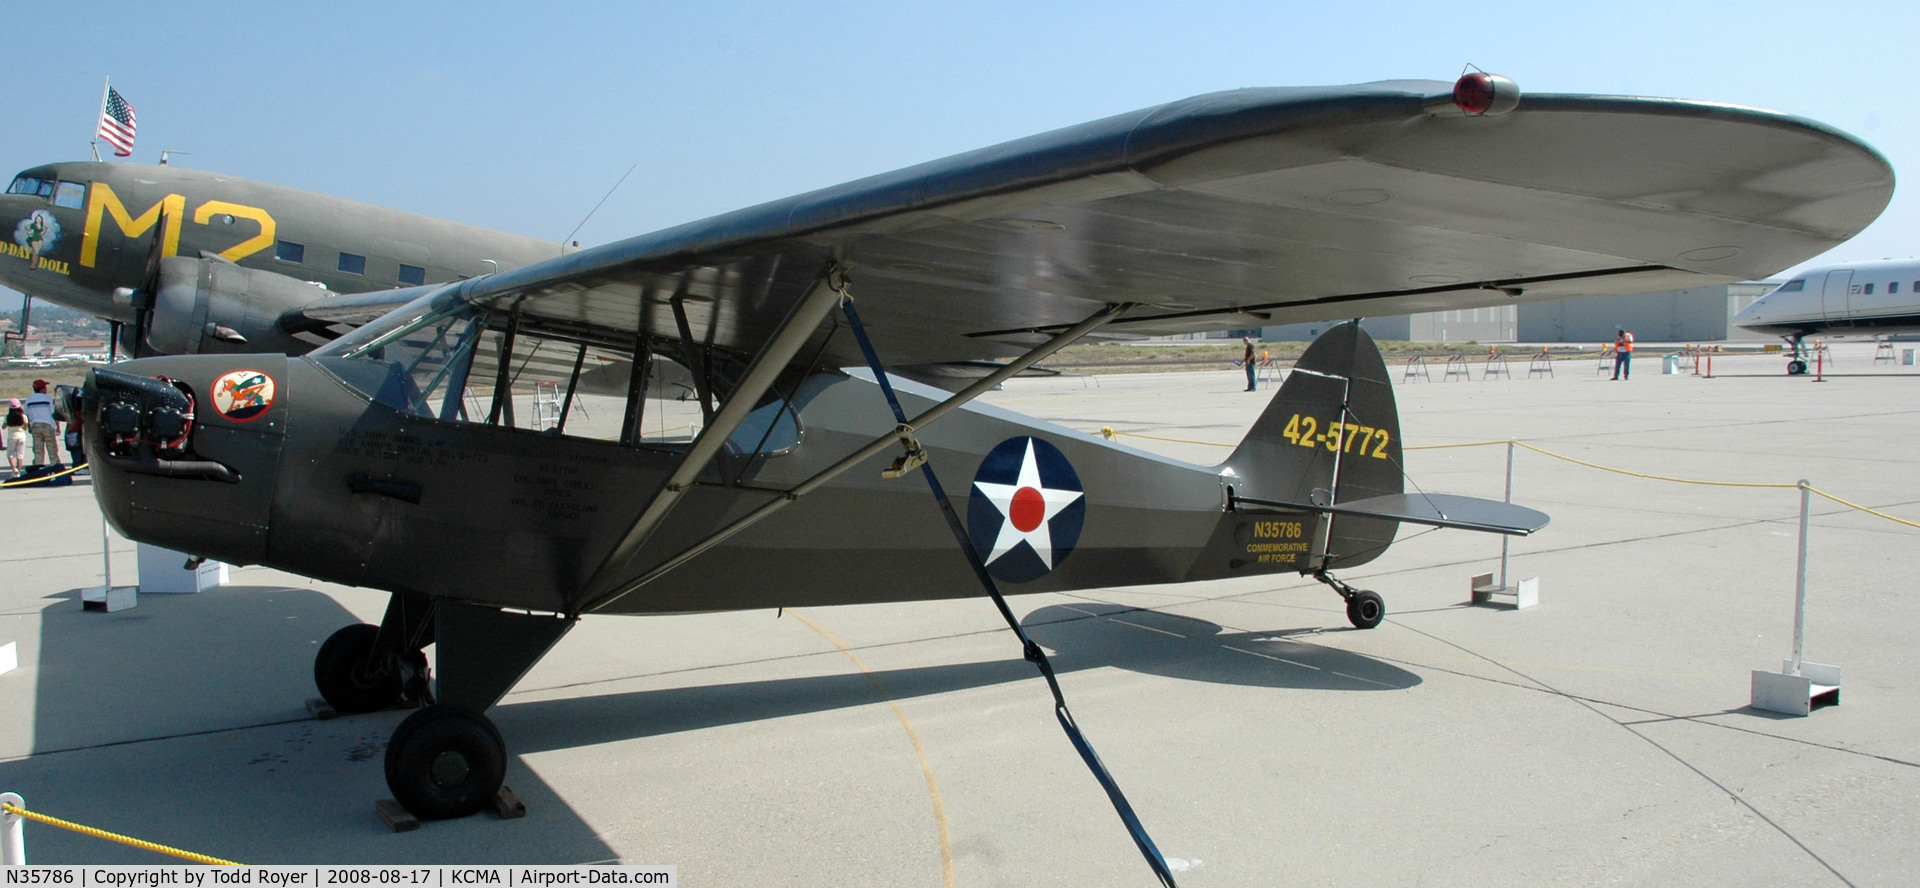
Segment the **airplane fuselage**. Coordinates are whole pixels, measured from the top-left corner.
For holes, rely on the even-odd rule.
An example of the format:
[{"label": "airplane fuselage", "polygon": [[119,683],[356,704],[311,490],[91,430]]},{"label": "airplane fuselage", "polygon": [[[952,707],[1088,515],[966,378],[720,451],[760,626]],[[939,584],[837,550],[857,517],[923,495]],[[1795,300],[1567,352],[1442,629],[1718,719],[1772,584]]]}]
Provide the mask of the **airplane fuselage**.
[{"label": "airplane fuselage", "polygon": [[[573,612],[599,593],[590,576],[680,459],[685,446],[645,446],[426,417],[380,403],[348,381],[347,362],[260,354],[207,372],[202,357],[152,358],[126,367],[165,374],[204,394],[237,365],[259,374],[268,393],[264,411],[238,419],[202,400],[193,434],[197,455],[231,466],[238,483],[133,475],[102,451],[92,461],[103,489],[131,483],[140,495],[102,499],[109,521],[140,539],[229,562],[264,564],[333,582],[542,611]],[[1081,433],[979,404],[920,436],[964,517],[983,494],[970,483],[997,446],[1030,438],[1084,482],[1048,477],[1034,487],[1080,512],[1034,519],[1044,560],[1007,589],[1022,592],[1196,580],[1299,568],[1306,558],[1312,515],[1229,515],[1225,477],[1217,470],[1160,459]],[[980,591],[919,474],[882,479],[877,459],[717,549],[597,612],[666,613],[969,596]],[[797,387],[797,438],[780,452],[749,459],[753,438],[738,434],[730,456],[705,473],[668,523],[613,573],[633,577],[696,543],[711,530],[760,506],[894,426],[878,387],[866,379],[823,370]],[[924,408],[941,394],[895,379],[909,410]],[[337,435],[295,438],[285,433],[291,425],[336,428]]]},{"label": "airplane fuselage", "polygon": [[173,256],[212,257],[348,294],[442,282],[514,267],[561,254],[560,244],[301,190],[197,170],[126,163],[70,162],[39,166],[20,172],[0,201],[0,285],[118,323],[136,320],[137,305],[124,292],[150,286],[159,259]]},{"label": "airplane fuselage", "polygon": [[1738,327],[1794,339],[1815,334],[1834,337],[1871,336],[1920,332],[1920,259],[1870,261],[1822,267],[1804,272],[1769,292],[1737,314],[1733,322]]}]

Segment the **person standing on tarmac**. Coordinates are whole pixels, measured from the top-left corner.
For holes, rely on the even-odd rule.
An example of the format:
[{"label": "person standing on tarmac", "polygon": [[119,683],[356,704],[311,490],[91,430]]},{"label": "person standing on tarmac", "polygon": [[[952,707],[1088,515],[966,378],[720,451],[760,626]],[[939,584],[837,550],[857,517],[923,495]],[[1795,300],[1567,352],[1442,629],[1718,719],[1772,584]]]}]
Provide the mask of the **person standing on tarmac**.
[{"label": "person standing on tarmac", "polygon": [[1245,347],[1244,351],[1243,362],[1247,380],[1246,392],[1256,391],[1256,382],[1257,372],[1256,355],[1253,339],[1247,336],[1244,340]]},{"label": "person standing on tarmac", "polygon": [[1633,350],[1634,338],[1632,333],[1621,328],[1617,328],[1617,335],[1614,343],[1615,355],[1615,365],[1612,380],[1618,380],[1630,378],[1630,367]]},{"label": "person standing on tarmac", "polygon": [[60,466],[58,425],[55,415],[56,406],[54,400],[48,392],[49,383],[43,379],[35,379],[33,383],[33,394],[24,400],[23,407],[28,421],[33,450],[32,465],[49,465]]},{"label": "person standing on tarmac", "polygon": [[4,434],[5,448],[11,476],[17,477],[24,469],[28,446],[28,422],[22,405],[19,399],[10,399],[4,421]]}]

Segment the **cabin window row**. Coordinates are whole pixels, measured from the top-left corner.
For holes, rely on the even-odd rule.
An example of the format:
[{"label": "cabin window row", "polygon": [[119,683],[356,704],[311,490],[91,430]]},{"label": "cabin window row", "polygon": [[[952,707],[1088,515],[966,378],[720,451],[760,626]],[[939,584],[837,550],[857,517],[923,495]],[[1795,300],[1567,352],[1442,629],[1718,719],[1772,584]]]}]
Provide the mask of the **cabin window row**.
[{"label": "cabin window row", "polygon": [[[305,245],[295,242],[278,240],[275,247],[276,260],[304,265],[305,255]],[[366,256],[342,251],[338,253],[336,267],[339,272],[365,276],[366,272]],[[425,284],[425,267],[401,263],[398,267],[395,280],[404,285],[417,286]]]},{"label": "cabin window row", "polygon": [[[1901,282],[1897,281],[1887,282],[1886,293],[1892,295],[1901,293]],[[1876,283],[1866,283],[1861,288],[1861,294],[1866,295],[1875,295]],[[1908,293],[1920,293],[1920,279],[1911,282]]]},{"label": "cabin window row", "polygon": [[[317,364],[374,401],[419,418],[602,441],[632,448],[677,452],[685,450],[744,375],[747,364],[717,349],[698,350],[700,371],[689,368],[690,352],[681,342],[610,330],[590,330],[591,343],[553,333],[538,316],[475,306],[448,292],[422,297],[310,354]],[[725,450],[734,456],[771,457],[791,452],[802,439],[797,410],[831,379],[813,380],[802,374],[783,377],[728,437]]]}]

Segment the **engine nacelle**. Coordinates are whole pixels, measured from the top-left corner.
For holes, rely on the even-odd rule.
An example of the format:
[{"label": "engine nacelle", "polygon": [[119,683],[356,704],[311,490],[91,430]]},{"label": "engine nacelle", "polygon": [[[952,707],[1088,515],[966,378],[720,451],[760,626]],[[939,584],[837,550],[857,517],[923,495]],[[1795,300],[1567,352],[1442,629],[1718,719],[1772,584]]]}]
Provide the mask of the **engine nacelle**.
[{"label": "engine nacelle", "polygon": [[216,259],[169,257],[161,262],[147,338],[150,348],[165,354],[282,352],[291,355],[301,354],[316,346],[283,330],[278,322],[284,313],[332,295],[327,289],[277,273],[247,268]]}]

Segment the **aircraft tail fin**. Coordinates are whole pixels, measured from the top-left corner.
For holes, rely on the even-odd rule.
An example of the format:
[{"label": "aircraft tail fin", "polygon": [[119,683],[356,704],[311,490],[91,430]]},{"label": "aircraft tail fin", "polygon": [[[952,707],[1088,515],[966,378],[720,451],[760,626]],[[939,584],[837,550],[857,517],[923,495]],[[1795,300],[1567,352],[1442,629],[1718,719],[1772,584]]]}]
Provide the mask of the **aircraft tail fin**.
[{"label": "aircraft tail fin", "polygon": [[[1332,327],[1309,346],[1243,441],[1221,466],[1236,497],[1307,506],[1325,506],[1399,495],[1404,491],[1401,440],[1394,394],[1385,361],[1374,341],[1355,321]],[[1391,543],[1398,526],[1397,520],[1349,515],[1337,519],[1326,550],[1344,567],[1362,563]]]}]

